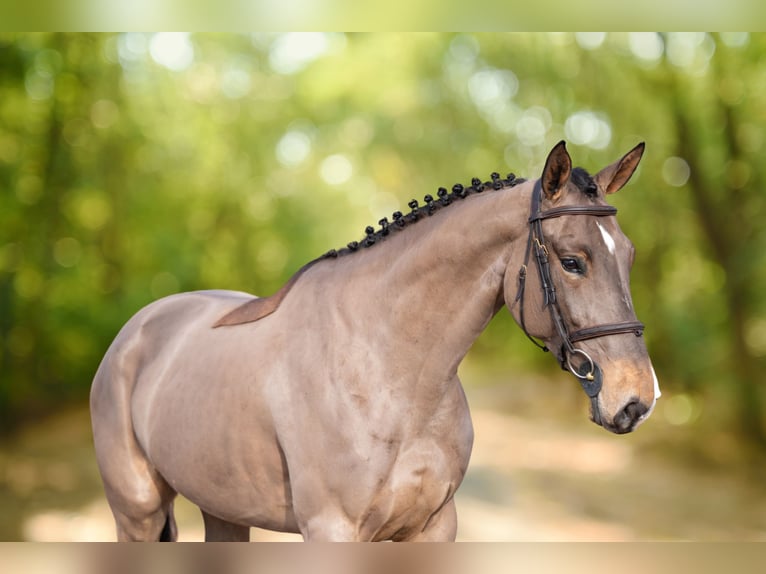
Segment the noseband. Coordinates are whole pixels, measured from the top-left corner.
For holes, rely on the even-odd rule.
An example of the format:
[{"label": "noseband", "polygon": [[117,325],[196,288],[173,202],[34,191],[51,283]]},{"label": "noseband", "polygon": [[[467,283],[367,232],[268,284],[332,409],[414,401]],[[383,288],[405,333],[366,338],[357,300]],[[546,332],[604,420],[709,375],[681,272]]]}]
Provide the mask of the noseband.
[{"label": "noseband", "polygon": [[[526,277],[530,255],[534,250],[536,263],[544,298],[544,306],[549,309],[554,326],[562,341],[562,345],[557,357],[563,370],[568,370],[578,378],[585,392],[591,400],[595,422],[601,424],[597,398],[602,386],[602,372],[598,365],[585,351],[574,347],[574,343],[610,335],[632,333],[639,337],[643,334],[644,324],[638,321],[631,321],[601,325],[580,329],[570,333],[562,315],[551,276],[548,250],[546,246],[542,228],[542,221],[567,215],[590,215],[600,217],[616,215],[618,209],[609,205],[575,206],[564,206],[541,211],[542,189],[540,179],[535,184],[532,194],[529,222],[529,232],[524,262],[519,271],[516,301],[520,303],[520,325],[525,334],[535,345],[543,350],[548,351],[547,347],[533,338],[526,329],[524,315],[524,297]],[[576,369],[570,361],[574,355],[581,355],[585,361]]]}]

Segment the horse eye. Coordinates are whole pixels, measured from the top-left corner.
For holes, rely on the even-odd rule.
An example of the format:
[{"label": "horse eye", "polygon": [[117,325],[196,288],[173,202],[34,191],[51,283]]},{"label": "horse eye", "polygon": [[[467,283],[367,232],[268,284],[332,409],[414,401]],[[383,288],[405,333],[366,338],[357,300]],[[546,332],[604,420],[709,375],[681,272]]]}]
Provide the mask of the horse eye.
[{"label": "horse eye", "polygon": [[563,258],[560,260],[562,266],[564,270],[570,273],[583,274],[584,272],[584,267],[578,259],[574,258]]}]

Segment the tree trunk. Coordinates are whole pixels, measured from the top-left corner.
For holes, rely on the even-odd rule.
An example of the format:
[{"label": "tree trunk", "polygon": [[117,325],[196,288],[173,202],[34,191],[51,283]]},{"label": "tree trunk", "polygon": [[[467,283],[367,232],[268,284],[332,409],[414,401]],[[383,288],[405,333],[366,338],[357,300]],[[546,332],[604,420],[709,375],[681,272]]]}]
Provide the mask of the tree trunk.
[{"label": "tree trunk", "polygon": [[[743,219],[738,212],[742,203],[737,197],[737,190],[726,187],[725,180],[720,183],[705,175],[701,150],[695,143],[702,139],[695,132],[693,121],[688,112],[689,108],[682,100],[677,76],[673,75],[671,82],[674,108],[678,133],[677,142],[677,155],[688,163],[690,170],[689,184],[701,230],[710,246],[712,256],[725,272],[726,280],[723,287],[728,319],[729,335],[725,338],[729,347],[727,368],[731,374],[731,379],[735,386],[732,390],[737,402],[736,409],[741,430],[746,439],[761,447],[766,447],[766,434],[763,423],[762,399],[760,385],[762,373],[758,360],[749,350],[745,340],[746,320],[751,314],[750,296],[746,279],[748,274],[742,271],[739,255],[747,246],[747,230],[743,228]],[[735,120],[733,111],[720,102],[721,110],[728,124],[723,143],[728,161],[739,159],[740,153],[734,136]],[[716,194],[724,200],[716,201]],[[721,186],[719,191],[713,186]]]}]

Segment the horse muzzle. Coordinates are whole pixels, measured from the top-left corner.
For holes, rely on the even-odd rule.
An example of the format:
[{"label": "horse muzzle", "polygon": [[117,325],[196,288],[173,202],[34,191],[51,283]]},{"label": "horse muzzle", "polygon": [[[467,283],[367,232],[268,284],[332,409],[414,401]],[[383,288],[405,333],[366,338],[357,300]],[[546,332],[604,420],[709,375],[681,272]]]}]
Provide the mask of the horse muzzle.
[{"label": "horse muzzle", "polygon": [[604,374],[597,362],[593,360],[586,354],[582,353],[587,359],[573,369],[570,363],[568,369],[577,377],[581,385],[591,402],[590,417],[594,423],[615,434],[623,434],[631,432],[647,419],[653,410],[660,393],[656,377],[652,369],[653,382],[654,386],[651,403],[642,402],[643,393],[639,399],[639,389],[636,389],[636,394],[629,394],[626,402],[614,404],[603,396],[603,388]]}]

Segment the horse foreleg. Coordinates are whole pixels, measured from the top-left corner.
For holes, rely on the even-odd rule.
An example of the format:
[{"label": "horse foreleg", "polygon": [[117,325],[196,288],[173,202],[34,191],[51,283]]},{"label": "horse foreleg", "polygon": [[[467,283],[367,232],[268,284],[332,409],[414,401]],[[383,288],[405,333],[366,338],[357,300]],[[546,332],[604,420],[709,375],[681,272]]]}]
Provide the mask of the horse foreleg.
[{"label": "horse foreleg", "polygon": [[248,542],[250,539],[250,527],[240,525],[225,521],[202,510],[205,532],[205,542],[224,542],[228,541],[237,542]]},{"label": "horse foreleg", "polygon": [[330,509],[319,515],[313,516],[300,525],[300,531],[305,542],[352,542],[365,541],[360,536],[359,530],[356,526],[343,512]]},{"label": "horse foreleg", "polygon": [[413,533],[403,538],[402,541],[423,542],[451,542],[455,541],[457,530],[457,514],[454,499],[451,498],[435,513],[430,517],[423,530],[419,532]]}]

